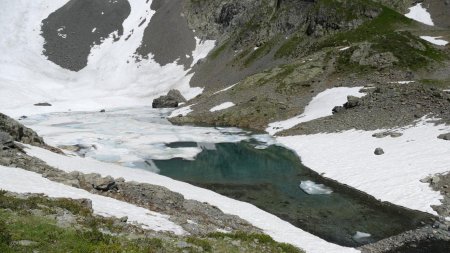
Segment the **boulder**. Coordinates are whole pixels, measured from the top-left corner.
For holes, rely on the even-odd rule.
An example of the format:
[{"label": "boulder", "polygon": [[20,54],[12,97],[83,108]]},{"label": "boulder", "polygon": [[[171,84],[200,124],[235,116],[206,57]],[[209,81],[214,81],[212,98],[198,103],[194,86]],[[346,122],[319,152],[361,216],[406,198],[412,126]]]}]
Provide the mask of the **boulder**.
[{"label": "boulder", "polygon": [[450,141],[450,133],[445,133],[447,134],[442,134],[437,137],[440,139]]},{"label": "boulder", "polygon": [[384,154],[384,150],[381,148],[376,148],[374,152],[375,155],[383,155]]},{"label": "boulder", "polygon": [[178,90],[170,90],[167,95],[154,99],[152,105],[153,108],[176,108],[181,103],[186,102],[186,100]]},{"label": "boulder", "polygon": [[115,181],[113,177],[107,176],[109,177],[99,178],[95,179],[92,185],[94,189],[101,191],[108,191],[117,188],[116,182]]},{"label": "boulder", "polygon": [[332,113],[335,114],[339,113],[345,110],[346,109],[342,106],[337,106],[332,109]]},{"label": "boulder", "polygon": [[33,105],[35,106],[52,106],[50,103],[46,102],[41,102],[43,103],[37,103]]},{"label": "boulder", "polygon": [[360,98],[353,96],[348,96],[347,99],[348,102],[344,104],[344,108],[348,109],[353,108],[359,105],[360,103]]}]

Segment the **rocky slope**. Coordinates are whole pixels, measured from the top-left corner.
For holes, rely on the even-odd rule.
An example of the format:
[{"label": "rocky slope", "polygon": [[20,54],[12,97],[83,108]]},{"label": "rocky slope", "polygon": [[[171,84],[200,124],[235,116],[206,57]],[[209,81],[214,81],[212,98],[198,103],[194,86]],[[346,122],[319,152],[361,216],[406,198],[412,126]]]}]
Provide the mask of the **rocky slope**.
[{"label": "rocky slope", "polygon": [[[373,1],[282,1],[278,7],[269,1],[259,1],[251,6],[248,2],[233,2],[211,1],[207,4],[202,4],[198,1],[191,1],[185,7],[190,26],[207,37],[212,37],[218,40],[216,49],[203,61],[197,64],[191,84],[206,87],[207,92],[191,101],[193,112],[184,117],[175,117],[171,121],[179,124],[190,123],[227,126],[236,126],[258,130],[264,130],[268,123],[292,117],[299,114],[315,95],[328,88],[340,86],[353,86],[376,85],[380,87],[389,87],[391,82],[407,80],[416,80],[425,86],[443,89],[450,87],[448,72],[449,52],[447,48],[434,46],[422,40],[414,34],[429,29],[414,21],[409,20],[397,11]],[[210,112],[211,107],[228,101],[233,102],[237,106],[218,112]],[[392,1],[390,5],[401,11],[401,6],[410,6],[408,1]],[[237,83],[233,88],[219,93],[215,91]],[[440,109],[437,107],[425,112],[428,114]]]}]

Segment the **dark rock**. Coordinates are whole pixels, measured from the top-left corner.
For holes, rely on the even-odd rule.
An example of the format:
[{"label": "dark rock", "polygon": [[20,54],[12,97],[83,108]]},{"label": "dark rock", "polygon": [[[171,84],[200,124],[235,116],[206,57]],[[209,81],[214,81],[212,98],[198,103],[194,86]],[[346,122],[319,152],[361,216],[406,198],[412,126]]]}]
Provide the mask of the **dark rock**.
[{"label": "dark rock", "polygon": [[166,96],[161,96],[158,98],[153,100],[152,107],[155,108],[174,108],[178,107],[179,103],[187,102],[186,101],[186,100],[181,94],[178,90],[170,90]]},{"label": "dark rock", "polygon": [[33,105],[35,106],[53,106],[51,104],[47,102],[42,102],[44,103],[37,103]]},{"label": "dark rock", "polygon": [[105,113],[106,111],[107,110],[104,109],[100,110],[100,113]]},{"label": "dark rock", "polygon": [[348,102],[344,104],[344,108],[348,109],[353,108],[359,105],[360,103],[360,98],[353,96],[348,96],[347,99]]},{"label": "dark rock", "polygon": [[3,132],[0,132],[0,149],[4,150],[7,149],[14,148],[14,141],[12,137],[7,133]]},{"label": "dark rock", "polygon": [[342,106],[337,106],[332,109],[333,114],[335,114],[343,111],[346,109]]},{"label": "dark rock", "polygon": [[381,148],[376,148],[374,152],[375,155],[383,155],[384,154],[384,150]]},{"label": "dark rock", "polygon": [[442,134],[437,137],[440,139],[441,139],[445,140],[450,141],[450,133],[445,133],[447,134]]}]

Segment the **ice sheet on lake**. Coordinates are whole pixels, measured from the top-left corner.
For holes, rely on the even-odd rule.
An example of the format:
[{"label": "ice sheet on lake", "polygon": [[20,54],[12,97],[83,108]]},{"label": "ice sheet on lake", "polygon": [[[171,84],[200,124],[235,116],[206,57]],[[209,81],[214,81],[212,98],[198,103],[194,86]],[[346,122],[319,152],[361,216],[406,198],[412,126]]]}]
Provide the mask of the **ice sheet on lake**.
[{"label": "ice sheet on lake", "polygon": [[118,218],[128,216],[128,223],[134,223],[141,224],[143,228],[158,231],[170,231],[179,235],[187,234],[181,227],[168,220],[169,216],[159,214],[137,206],[110,198],[90,193],[84,190],[57,183],[49,180],[36,173],[23,170],[23,169],[0,166],[0,189],[20,193],[43,193],[49,197],[58,198],[87,199],[92,200],[92,205],[94,213],[105,217],[116,217]]},{"label": "ice sheet on lake", "polygon": [[276,122],[270,123],[268,128],[266,130],[271,136],[279,132],[284,130],[289,129],[301,123],[307,122],[316,119],[327,116],[332,115],[332,109],[336,106],[340,106],[347,102],[347,96],[352,95],[352,96],[361,97],[365,95],[364,93],[360,93],[359,90],[363,87],[354,87],[350,88],[346,87],[339,87],[326,90],[315,96],[305,109],[303,114],[294,117],[283,121]]},{"label": "ice sheet on lake", "polygon": [[324,186],[326,185],[320,184],[316,184],[315,182],[308,180],[306,181],[301,181],[300,185],[299,185],[302,190],[308,194],[313,195],[327,195],[332,193],[333,192],[331,188]]},{"label": "ice sheet on lake", "polygon": [[[179,158],[191,160],[201,152],[203,148],[210,149],[215,148],[215,143],[230,142],[237,142],[251,138],[250,134],[237,128],[212,128],[185,126],[176,126],[171,124],[165,118],[171,111],[166,109],[153,109],[149,107],[110,110],[105,113],[91,112],[56,113],[31,116],[21,122],[32,128],[50,144],[54,146],[62,146],[72,145],[94,147],[83,151],[84,155],[106,162],[118,163],[127,166],[132,166],[137,162],[154,159],[163,160],[174,158]],[[169,148],[166,144],[176,142],[192,142],[201,143],[196,147],[187,147]]]}]

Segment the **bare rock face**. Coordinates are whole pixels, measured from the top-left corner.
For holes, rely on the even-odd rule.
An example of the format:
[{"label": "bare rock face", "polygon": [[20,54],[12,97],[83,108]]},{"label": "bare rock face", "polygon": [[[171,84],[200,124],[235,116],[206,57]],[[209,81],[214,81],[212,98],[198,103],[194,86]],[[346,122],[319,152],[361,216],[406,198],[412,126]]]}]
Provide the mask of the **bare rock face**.
[{"label": "bare rock face", "polygon": [[46,146],[42,138],[38,136],[38,134],[31,129],[26,127],[15,120],[1,113],[0,114],[0,132],[6,133],[15,141],[38,146]]},{"label": "bare rock face", "polygon": [[162,96],[158,98],[153,100],[152,107],[155,108],[176,108],[181,103],[186,102],[186,100],[178,90],[170,90],[166,96]]}]

